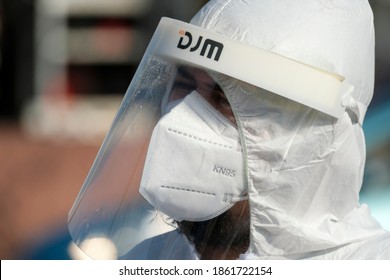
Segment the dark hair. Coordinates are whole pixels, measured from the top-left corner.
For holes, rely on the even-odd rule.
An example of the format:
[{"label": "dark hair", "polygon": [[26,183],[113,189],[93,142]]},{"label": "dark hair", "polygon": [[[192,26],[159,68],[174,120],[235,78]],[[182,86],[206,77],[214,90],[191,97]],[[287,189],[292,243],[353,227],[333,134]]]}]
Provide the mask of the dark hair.
[{"label": "dark hair", "polygon": [[249,245],[249,226],[250,222],[249,219],[233,220],[229,212],[228,211],[210,220],[198,222],[182,221],[176,223],[181,232],[186,235],[188,239],[192,242],[200,254],[205,246],[217,248],[223,248],[228,249],[234,247],[240,247],[246,249]]}]

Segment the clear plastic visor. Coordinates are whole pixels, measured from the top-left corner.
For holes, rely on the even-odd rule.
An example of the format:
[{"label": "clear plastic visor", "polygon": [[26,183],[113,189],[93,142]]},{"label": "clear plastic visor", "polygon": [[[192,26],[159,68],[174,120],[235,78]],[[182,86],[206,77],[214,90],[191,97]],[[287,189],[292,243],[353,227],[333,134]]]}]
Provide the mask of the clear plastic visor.
[{"label": "clear plastic visor", "polygon": [[[152,206],[139,192],[146,157],[153,130],[160,119],[183,101],[185,97],[194,92],[211,106],[231,127],[235,127],[234,115],[222,90],[209,75],[206,70],[180,61],[167,60],[152,52],[147,51],[127,91],[116,117],[79,194],[69,214],[69,231],[76,245],[91,258],[115,259],[120,258],[150,258],[155,259],[175,258],[175,259],[196,257],[196,250],[191,250],[192,246],[185,236],[176,235],[179,224],[174,220]],[[129,255],[133,248],[147,240],[155,238],[169,231],[169,240],[161,241],[159,245],[149,246],[144,252],[147,257]],[[166,255],[171,249],[165,247],[173,242],[184,249],[177,249],[178,254],[172,251],[170,256]],[[205,229],[214,227],[215,223],[211,222],[210,225],[204,226],[208,223],[201,223],[202,232],[201,236],[205,235]],[[242,202],[238,211],[241,217],[242,211],[246,207],[246,203]],[[192,227],[192,223],[183,224],[188,231]],[[215,236],[205,237],[211,240],[221,239]],[[199,204],[199,209],[206,207]],[[228,208],[232,207],[234,203],[231,203]]]}]

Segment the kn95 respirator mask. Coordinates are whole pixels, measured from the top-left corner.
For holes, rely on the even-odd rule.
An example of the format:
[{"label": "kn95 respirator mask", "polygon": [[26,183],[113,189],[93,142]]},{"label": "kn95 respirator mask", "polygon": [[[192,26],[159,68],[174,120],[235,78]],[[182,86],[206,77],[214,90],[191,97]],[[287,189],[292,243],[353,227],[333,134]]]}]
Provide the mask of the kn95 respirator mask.
[{"label": "kn95 respirator mask", "polygon": [[229,121],[202,98],[198,93],[194,91],[162,118],[154,129],[148,151],[140,188],[140,193],[158,210],[176,220],[201,221],[213,218],[224,212],[240,200],[246,199],[242,171],[242,155],[238,131]]}]

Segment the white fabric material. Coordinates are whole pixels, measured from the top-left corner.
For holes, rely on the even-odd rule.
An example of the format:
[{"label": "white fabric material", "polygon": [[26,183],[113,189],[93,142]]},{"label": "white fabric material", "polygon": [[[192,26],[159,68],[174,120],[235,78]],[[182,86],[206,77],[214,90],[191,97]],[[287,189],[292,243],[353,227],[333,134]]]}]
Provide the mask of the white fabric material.
[{"label": "white fabric material", "polygon": [[367,205],[359,205],[359,192],[361,187],[365,160],[365,145],[363,132],[360,124],[363,120],[365,111],[372,97],[374,77],[374,31],[372,14],[367,0],[294,0],[212,0],[194,17],[191,23],[239,41],[277,53],[322,69],[341,74],[354,89],[346,103],[347,109],[342,118],[336,120],[307,107],[222,75],[213,75],[228,97],[237,121],[244,152],[243,156],[244,168],[249,195],[251,216],[251,242],[247,258],[310,258],[381,258],[390,259],[390,237],[370,215]]},{"label": "white fabric material", "polygon": [[243,199],[244,187],[243,183],[241,146],[238,142],[239,137],[237,129],[223,116],[204,100],[198,93],[194,91],[162,118],[154,129],[148,151],[139,192],[157,209],[177,221],[202,221],[214,218],[227,210],[236,202]]}]

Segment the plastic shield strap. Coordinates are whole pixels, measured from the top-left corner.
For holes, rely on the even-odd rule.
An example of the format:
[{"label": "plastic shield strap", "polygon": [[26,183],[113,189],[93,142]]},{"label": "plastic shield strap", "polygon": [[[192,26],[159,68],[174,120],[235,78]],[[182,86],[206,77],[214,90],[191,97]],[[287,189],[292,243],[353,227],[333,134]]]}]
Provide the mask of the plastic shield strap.
[{"label": "plastic shield strap", "polygon": [[344,77],[294,60],[269,51],[247,45],[242,43],[208,31],[196,26],[167,18],[162,18],[159,27],[164,34],[161,38],[161,47],[156,50],[157,55],[196,65],[237,79],[267,90],[337,118],[346,110],[342,103],[342,98],[351,91],[352,86],[344,82]]}]

